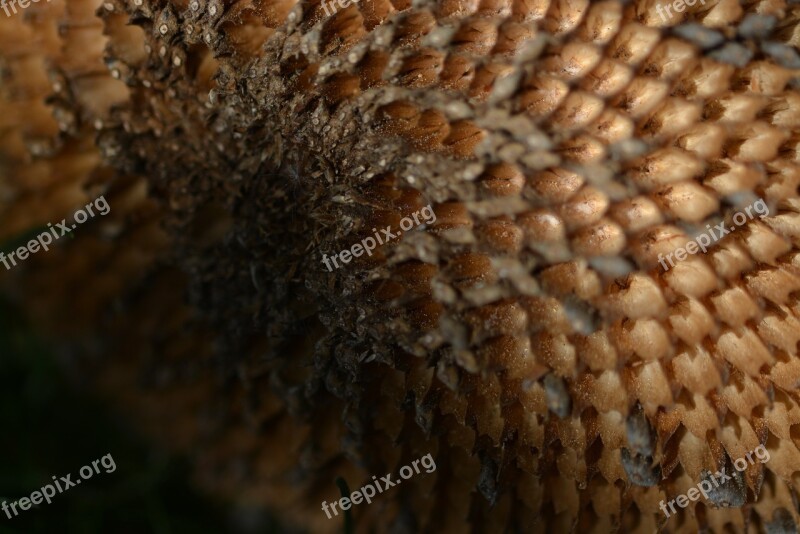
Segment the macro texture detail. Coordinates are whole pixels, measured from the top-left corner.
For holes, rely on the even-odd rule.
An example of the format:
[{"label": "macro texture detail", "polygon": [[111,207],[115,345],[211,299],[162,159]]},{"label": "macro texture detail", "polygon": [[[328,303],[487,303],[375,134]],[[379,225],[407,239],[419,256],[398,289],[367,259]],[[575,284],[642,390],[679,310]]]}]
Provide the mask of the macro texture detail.
[{"label": "macro texture detail", "polygon": [[[438,468],[351,510],[358,532],[797,532],[800,463],[800,4],[793,0],[630,0],[363,0],[347,5],[309,0],[51,0],[0,18],[0,239],[12,239],[62,219],[102,193],[113,210],[12,270],[0,272],[0,282],[54,337],[67,340],[88,381],[157,440],[192,457],[199,484],[230,498],[281,510],[288,522],[313,531],[338,531],[342,525],[321,513],[319,502],[336,497],[337,476],[355,488],[431,452]],[[735,476],[723,487],[668,514],[660,507],[724,468]],[[370,252],[329,270],[322,261],[385,229],[397,235]],[[400,220],[430,205],[436,220],[402,232]],[[732,463],[762,445],[770,459],[737,472]]]}]

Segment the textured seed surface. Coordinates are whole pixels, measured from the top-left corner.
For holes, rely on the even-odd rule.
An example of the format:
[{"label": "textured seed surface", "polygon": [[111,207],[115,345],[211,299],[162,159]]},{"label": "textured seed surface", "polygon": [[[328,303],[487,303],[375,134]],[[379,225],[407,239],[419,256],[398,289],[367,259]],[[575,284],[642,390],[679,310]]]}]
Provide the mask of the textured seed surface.
[{"label": "textured seed surface", "polygon": [[[74,347],[82,374],[155,439],[192,457],[200,484],[226,497],[279,509],[287,521],[317,532],[340,531],[319,507],[340,497],[332,481],[341,476],[353,489],[430,453],[438,466],[351,510],[358,529],[380,532],[795,532],[800,478],[800,197],[800,6],[797,2],[705,0],[662,19],[654,1],[365,0],[348,6],[279,0],[252,2],[117,0],[52,0],[0,21],[0,238],[5,240],[60,220],[103,193],[113,210],[0,277],[3,292],[16,296],[55,338]],[[667,519],[658,503],[676,498],[762,444],[771,455]],[[437,217],[330,271],[321,261],[384,229],[399,230],[402,219],[430,204]],[[659,260],[714,226],[730,229],[737,211],[761,198],[769,210],[665,271]]]}]

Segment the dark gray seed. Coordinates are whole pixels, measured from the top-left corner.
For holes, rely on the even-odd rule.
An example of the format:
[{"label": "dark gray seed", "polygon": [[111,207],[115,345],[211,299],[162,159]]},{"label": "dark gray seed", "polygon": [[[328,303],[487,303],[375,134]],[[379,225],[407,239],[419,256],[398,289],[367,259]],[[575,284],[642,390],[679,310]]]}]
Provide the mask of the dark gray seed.
[{"label": "dark gray seed", "polygon": [[763,39],[769,36],[777,23],[777,18],[771,15],[761,15],[753,13],[746,16],[739,25],[737,31],[739,36],[746,39]]},{"label": "dark gray seed", "polygon": [[626,430],[629,448],[635,453],[646,456],[652,456],[654,451],[654,443],[652,429],[640,405],[637,404],[628,417],[626,423]]},{"label": "dark gray seed", "polygon": [[766,534],[797,534],[798,532],[796,524],[790,512],[784,508],[778,508],[773,513],[773,520],[765,523],[765,528]]},{"label": "dark gray seed", "polygon": [[754,53],[748,48],[739,43],[729,42],[719,49],[714,51],[710,54],[711,58],[721,62],[733,65],[742,68],[750,61]]},{"label": "dark gray seed", "polygon": [[489,503],[493,505],[496,501],[498,494],[498,486],[497,482],[499,470],[498,462],[487,454],[480,454],[481,464],[481,471],[478,483],[478,488],[482,495],[486,498]]},{"label": "dark gray seed", "polygon": [[726,480],[721,476],[716,478],[716,482],[720,485],[716,488],[711,474],[707,471],[703,472],[702,481],[708,481],[712,485],[712,489],[708,491],[708,500],[717,507],[724,508],[737,508],[743,506],[746,500],[746,487],[744,482],[742,473],[737,471],[728,463],[725,474],[732,479]]},{"label": "dark gray seed", "polygon": [[660,465],[653,466],[653,461],[652,457],[638,454],[631,454],[627,448],[621,448],[621,457],[622,463],[628,477],[632,484],[644,487],[651,487],[657,484],[661,478],[661,472]]},{"label": "dark gray seed", "polygon": [[763,51],[777,61],[778,63],[787,68],[796,69],[800,68],[800,55],[796,49],[790,46],[780,43],[768,42],[761,45]]},{"label": "dark gray seed", "polygon": [[689,41],[705,50],[713,48],[723,43],[725,39],[721,33],[705,27],[698,23],[691,22],[674,27],[673,32],[678,36]]},{"label": "dark gray seed", "polygon": [[544,385],[546,396],[546,402],[548,409],[562,419],[568,416],[571,412],[571,399],[564,380],[556,375],[551,373],[546,376],[544,380]]},{"label": "dark gray seed", "polygon": [[583,335],[589,335],[596,331],[599,327],[600,322],[599,317],[595,311],[585,302],[573,297],[573,298],[568,297],[564,302],[564,309],[567,317],[573,329]]}]

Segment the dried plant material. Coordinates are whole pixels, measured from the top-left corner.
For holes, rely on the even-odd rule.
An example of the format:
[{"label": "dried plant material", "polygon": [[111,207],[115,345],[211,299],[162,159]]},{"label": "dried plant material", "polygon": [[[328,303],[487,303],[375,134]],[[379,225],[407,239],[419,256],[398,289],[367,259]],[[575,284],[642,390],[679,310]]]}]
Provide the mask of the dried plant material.
[{"label": "dried plant material", "polygon": [[[800,6],[795,2],[706,0],[664,22],[652,1],[361,0],[344,6],[281,0],[240,1],[52,0],[0,21],[0,233],[5,239],[61,218],[102,193],[113,209],[108,217],[91,221],[69,242],[35,258],[0,280],[41,322],[84,354],[80,368],[147,432],[194,458],[198,482],[222,494],[281,510],[287,520],[317,531],[336,531],[318,505],[337,496],[332,481],[341,476],[353,488],[430,452],[439,468],[353,510],[356,527],[362,531],[708,532],[796,531],[798,472],[800,296],[800,136]],[[763,199],[770,211],[665,272],[657,260],[756,199]],[[659,507],[762,444],[772,459],[746,468],[728,485],[666,517]],[[321,260],[401,222],[430,203],[437,217],[330,272]]]}]

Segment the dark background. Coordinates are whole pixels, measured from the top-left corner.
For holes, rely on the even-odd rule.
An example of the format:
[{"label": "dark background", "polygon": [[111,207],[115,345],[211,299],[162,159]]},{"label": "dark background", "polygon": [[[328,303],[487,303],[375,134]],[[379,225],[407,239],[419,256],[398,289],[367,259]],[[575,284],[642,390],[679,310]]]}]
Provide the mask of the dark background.
[{"label": "dark background", "polygon": [[120,418],[109,412],[102,402],[79,390],[66,378],[51,348],[39,338],[12,304],[0,297],[0,503],[16,501],[51,482],[53,477],[71,474],[74,482],[81,467],[110,453],[118,468],[110,474],[100,465],[100,473],[53,498],[50,505],[45,501],[10,519],[0,509],[0,534],[52,532],[83,533],[108,532],[121,533],[159,533],[280,532],[279,527],[263,513],[253,510],[243,510],[195,491],[189,484],[190,472],[186,460],[168,456],[151,448]]}]

